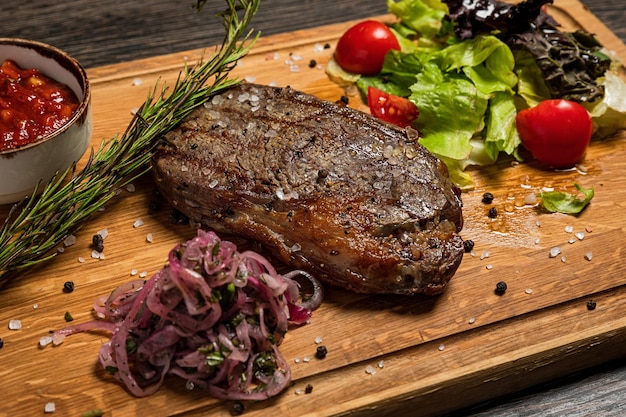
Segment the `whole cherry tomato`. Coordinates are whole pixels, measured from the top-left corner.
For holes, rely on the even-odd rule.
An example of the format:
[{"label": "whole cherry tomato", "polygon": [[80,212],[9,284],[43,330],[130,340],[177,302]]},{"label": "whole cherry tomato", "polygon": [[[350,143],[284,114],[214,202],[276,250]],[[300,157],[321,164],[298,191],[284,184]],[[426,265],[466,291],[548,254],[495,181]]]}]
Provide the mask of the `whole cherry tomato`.
[{"label": "whole cherry tomato", "polygon": [[373,115],[382,120],[392,123],[401,127],[406,127],[412,124],[417,118],[419,114],[417,106],[412,102],[406,98],[390,94],[373,87],[369,85],[368,90],[368,103],[370,111]]},{"label": "whole cherry tomato", "polygon": [[581,161],[589,144],[593,129],[591,117],[586,108],[575,102],[562,99],[553,99],[543,101],[534,107],[520,111],[515,119],[522,143],[532,154],[537,160],[557,168],[569,168]]},{"label": "whole cherry tomato", "polygon": [[391,49],[400,50],[399,42],[389,28],[381,22],[372,20],[366,20],[355,25],[346,31],[339,40],[335,50],[334,57],[337,62],[344,70],[348,72],[366,75],[372,75],[377,73],[381,70],[386,53]]}]

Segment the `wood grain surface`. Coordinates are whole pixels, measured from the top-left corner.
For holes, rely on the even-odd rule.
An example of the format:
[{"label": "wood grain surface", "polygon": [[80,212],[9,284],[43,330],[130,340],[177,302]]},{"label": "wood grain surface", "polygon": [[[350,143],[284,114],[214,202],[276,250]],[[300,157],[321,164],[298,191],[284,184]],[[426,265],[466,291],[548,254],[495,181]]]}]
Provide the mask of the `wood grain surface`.
[{"label": "wood grain surface", "polygon": [[[585,162],[587,172],[546,173],[532,164],[513,165],[506,161],[493,168],[475,172],[477,190],[464,196],[467,220],[463,236],[477,241],[476,256],[467,256],[447,293],[437,298],[364,297],[330,288],[326,302],[309,325],[290,331],[281,351],[293,362],[294,386],[278,399],[250,406],[245,415],[435,415],[448,412],[502,415],[575,415],[583,410],[587,414],[622,416],[624,408],[619,400],[625,372],[612,370],[612,364],[624,359],[626,296],[623,256],[626,191],[615,172],[624,172],[625,136],[593,144]],[[133,193],[123,190],[119,198],[80,232],[77,243],[47,266],[30,271],[0,293],[0,335],[6,343],[0,353],[1,416],[42,415],[45,402],[55,401],[58,415],[76,415],[93,408],[102,408],[107,415],[229,415],[228,406],[186,389],[174,380],[151,398],[135,399],[98,369],[96,354],[106,334],[74,335],[58,348],[37,349],[38,338],[63,324],[63,314],[69,310],[77,321],[89,320],[92,300],[128,279],[133,268],[152,274],[161,266],[170,247],[194,234],[187,226],[170,225],[168,209],[148,215],[147,205],[154,200],[150,178],[143,178]],[[160,21],[138,2],[111,2],[120,8],[133,11],[132,23],[118,21],[117,12],[95,14],[96,2],[66,2],[79,9],[56,35],[70,42],[74,28],[82,36],[74,36],[75,55],[84,54],[94,91],[94,145],[120,132],[157,78],[173,80],[183,62],[198,59],[205,44],[177,43],[171,26],[185,20],[172,11],[162,37],[150,35],[127,50],[123,47],[149,32],[151,22]],[[325,63],[331,52],[314,52],[314,44],[334,43],[348,23],[308,30],[290,26],[292,19],[286,19],[273,36],[264,36],[235,72],[242,77],[254,77],[257,82],[286,84],[335,101],[343,92],[325,78],[323,71],[302,66],[297,72],[283,62],[291,54]],[[515,201],[546,185],[569,188],[574,181],[597,188],[593,206],[579,217],[539,214],[531,208],[515,208]],[[569,27],[582,27],[598,34],[603,43],[626,58],[624,43],[575,0],[557,0],[553,12]],[[295,10],[318,10],[320,2],[279,2],[266,2],[277,6],[259,17],[275,22],[272,12],[296,19]],[[543,385],[542,391],[525,391],[530,387],[591,367],[599,365],[601,372],[558,387]],[[109,228],[104,260],[89,259],[91,234],[104,227]],[[326,360],[295,364],[295,359],[313,355],[315,336],[322,336],[331,353]],[[498,210],[505,215],[490,222],[479,199],[483,191],[495,193]],[[354,2],[333,2],[339,23],[354,16]],[[54,30],[39,13],[23,20],[30,31]],[[151,38],[161,51],[169,36],[175,47],[165,55],[136,50],[149,48]],[[568,243],[567,225],[588,231],[584,240]],[[467,407],[508,394],[503,404],[468,411]],[[493,295],[493,285],[504,278],[511,288],[503,298]],[[8,4],[14,12],[27,13],[26,4],[9,1],[0,6],[3,17]],[[21,331],[9,331],[4,324],[15,317],[24,321]],[[77,291],[63,295],[60,288],[68,278],[76,281]],[[561,245],[566,260],[548,258],[548,249]],[[123,30],[129,41],[121,42],[119,33],[107,44],[109,31]],[[379,14],[379,2],[368,2],[367,16]],[[382,359],[384,366],[374,375],[365,374],[366,365],[377,366]],[[48,6],[49,16],[59,16],[65,6]],[[119,52],[103,53],[97,45],[119,47]],[[599,308],[588,312],[585,303],[593,297]],[[315,388],[310,395],[297,395],[309,383]],[[141,229],[131,227],[137,217],[145,221]],[[154,233],[155,242],[147,244],[145,233]],[[187,20],[179,30],[198,27]],[[174,10],[158,1],[152,7]],[[308,15],[312,28],[318,28],[312,13]],[[173,2],[186,11],[184,2]],[[77,261],[79,256],[86,258],[85,265]],[[591,262],[583,257],[592,252]]]}]

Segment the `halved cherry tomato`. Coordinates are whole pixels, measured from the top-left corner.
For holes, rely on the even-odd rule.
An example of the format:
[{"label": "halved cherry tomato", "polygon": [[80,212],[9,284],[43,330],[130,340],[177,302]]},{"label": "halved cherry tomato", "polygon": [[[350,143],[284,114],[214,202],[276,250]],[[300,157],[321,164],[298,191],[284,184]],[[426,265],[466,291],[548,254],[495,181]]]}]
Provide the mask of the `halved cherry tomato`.
[{"label": "halved cherry tomato", "polygon": [[569,168],[581,161],[589,144],[593,129],[591,117],[587,110],[580,104],[572,101],[561,99],[544,100],[535,107],[520,111],[515,119],[522,143],[532,154],[537,160],[557,168]]},{"label": "halved cherry tomato", "polygon": [[406,127],[412,124],[418,117],[419,111],[416,105],[406,98],[390,94],[369,85],[368,90],[368,103],[370,111],[373,115],[382,120],[392,123],[401,127]]},{"label": "halved cherry tomato", "polygon": [[391,49],[400,50],[399,42],[389,28],[381,22],[372,20],[366,20],[355,25],[346,31],[339,40],[335,50],[334,57],[337,62],[344,70],[348,72],[366,75],[372,75],[380,72],[386,53]]}]

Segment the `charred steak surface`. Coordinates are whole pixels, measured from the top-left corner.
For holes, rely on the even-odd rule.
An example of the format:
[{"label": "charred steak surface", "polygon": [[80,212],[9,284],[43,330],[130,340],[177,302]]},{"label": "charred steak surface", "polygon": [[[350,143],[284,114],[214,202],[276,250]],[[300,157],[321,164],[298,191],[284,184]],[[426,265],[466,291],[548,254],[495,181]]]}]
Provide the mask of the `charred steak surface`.
[{"label": "charred steak surface", "polygon": [[240,235],[260,242],[288,265],[309,271],[327,283],[360,293],[435,294],[442,292],[460,264],[463,254],[463,242],[459,234],[463,222],[459,190],[450,182],[445,165],[419,144],[416,130],[396,128],[362,112],[291,89],[242,83],[223,92],[196,110],[174,130],[166,134],[153,156],[153,173],[160,191],[172,205],[193,220],[220,232]]}]

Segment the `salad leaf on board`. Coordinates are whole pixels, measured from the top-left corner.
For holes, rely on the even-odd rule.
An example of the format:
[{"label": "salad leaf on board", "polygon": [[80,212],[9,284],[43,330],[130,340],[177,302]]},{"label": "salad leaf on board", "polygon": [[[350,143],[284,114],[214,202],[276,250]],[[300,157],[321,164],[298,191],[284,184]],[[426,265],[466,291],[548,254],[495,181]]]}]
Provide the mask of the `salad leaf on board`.
[{"label": "salad leaf on board", "polygon": [[576,183],[574,185],[578,191],[582,194],[584,198],[578,198],[577,195],[565,192],[556,191],[543,192],[537,195],[541,200],[541,205],[550,212],[557,212],[567,214],[579,214],[590,202],[594,195],[594,189],[593,187],[586,189]]}]

